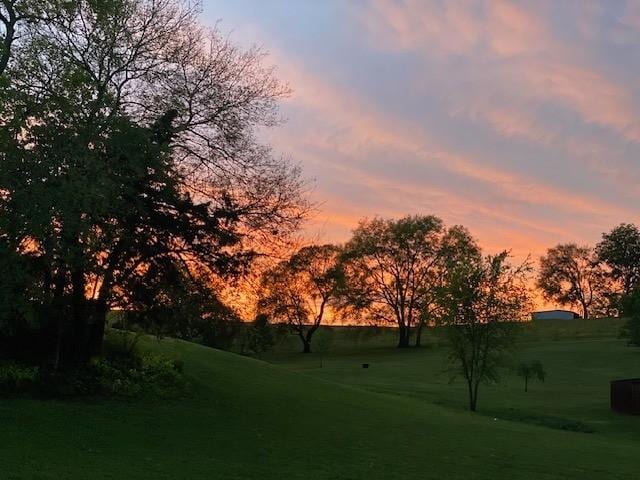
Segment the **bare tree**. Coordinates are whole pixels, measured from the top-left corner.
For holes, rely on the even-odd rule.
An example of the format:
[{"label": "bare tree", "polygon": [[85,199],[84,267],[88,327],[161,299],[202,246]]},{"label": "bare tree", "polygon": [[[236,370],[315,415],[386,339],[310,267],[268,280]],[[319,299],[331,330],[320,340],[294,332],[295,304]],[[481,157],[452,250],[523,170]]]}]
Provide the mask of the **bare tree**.
[{"label": "bare tree", "polygon": [[294,254],[288,260],[281,262],[263,275],[261,296],[259,303],[259,311],[269,316],[273,321],[286,323],[299,337],[303,345],[303,353],[310,353],[312,337],[325,319],[327,312],[335,303],[342,278],[342,274],[339,262],[340,249],[336,245],[306,246]]},{"label": "bare tree", "polygon": [[592,306],[601,310],[605,301],[605,295],[608,291],[608,277],[593,249],[587,246],[579,246],[575,244],[561,244],[548,249],[547,254],[540,258],[540,267],[537,280],[537,286],[542,292],[545,299],[579,307],[583,318],[589,318]]}]

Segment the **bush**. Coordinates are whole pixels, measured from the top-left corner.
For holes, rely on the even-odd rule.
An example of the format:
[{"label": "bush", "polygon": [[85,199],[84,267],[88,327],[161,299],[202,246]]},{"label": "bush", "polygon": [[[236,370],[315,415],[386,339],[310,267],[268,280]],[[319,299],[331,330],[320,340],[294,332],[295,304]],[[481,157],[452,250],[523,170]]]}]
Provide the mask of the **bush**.
[{"label": "bush", "polygon": [[92,367],[95,371],[100,393],[104,395],[129,397],[146,396],[165,398],[178,397],[186,393],[188,386],[181,372],[182,363],[156,355],[147,355],[140,358],[139,366],[133,368],[130,364],[114,362],[104,358],[97,361]]},{"label": "bush", "polygon": [[0,394],[7,395],[12,395],[32,392],[38,376],[38,368],[23,366],[12,363],[4,363],[0,365]]},{"label": "bush", "polygon": [[244,327],[244,334],[241,340],[240,349],[241,353],[255,354],[257,355],[273,348],[276,342],[276,337],[278,333],[277,328],[270,324],[267,316],[263,314],[258,314],[252,324]]},{"label": "bush", "polygon": [[235,317],[227,318],[212,318],[198,320],[197,325],[198,336],[191,338],[185,338],[186,340],[197,341],[202,344],[209,347],[225,350],[229,350],[233,346],[234,342],[244,328],[244,323]]},{"label": "bush", "polygon": [[189,386],[183,375],[184,362],[157,355],[146,354],[142,356],[137,350],[136,335],[122,333],[108,336],[104,346],[104,353],[102,357],[94,359],[89,365],[71,369],[55,371],[51,369],[21,366],[14,363],[0,364],[0,395],[31,394],[41,397],[61,397],[98,395],[126,397],[136,397],[141,396],[167,398],[180,397],[188,392]]}]

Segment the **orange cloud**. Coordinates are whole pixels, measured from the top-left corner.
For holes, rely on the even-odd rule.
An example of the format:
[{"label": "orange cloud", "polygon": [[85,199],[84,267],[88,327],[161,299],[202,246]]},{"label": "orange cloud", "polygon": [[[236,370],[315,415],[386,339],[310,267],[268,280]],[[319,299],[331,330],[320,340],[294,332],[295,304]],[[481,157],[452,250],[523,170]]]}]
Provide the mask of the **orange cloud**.
[{"label": "orange cloud", "polygon": [[[286,130],[280,131],[279,148],[288,151],[294,146],[297,155],[309,157],[309,150],[346,155],[352,160],[349,165],[331,165],[360,185],[366,185],[380,192],[399,189],[419,198],[429,192],[434,192],[446,199],[447,204],[469,208],[469,192],[456,192],[454,187],[444,186],[437,190],[433,185],[413,185],[409,182],[397,186],[392,179],[379,178],[367,173],[367,155],[377,148],[391,149],[397,156],[399,169],[403,158],[431,165],[483,184],[501,197],[504,201],[538,205],[573,213],[608,216],[613,210],[632,218],[635,212],[586,195],[558,189],[524,176],[518,172],[491,167],[489,162],[480,156],[468,157],[455,153],[454,147],[440,143],[421,128],[401,118],[391,118],[375,110],[371,105],[361,101],[354,92],[346,92],[310,74],[299,66],[279,58],[280,69],[296,90],[290,102],[305,109],[307,117],[315,115],[324,122],[332,122],[332,127],[321,131],[338,132],[322,135],[315,127],[301,137],[297,131],[294,137],[288,136]],[[509,210],[509,206],[497,206],[493,201],[483,207],[485,215]],[[530,132],[531,123],[511,124],[517,133]],[[535,225],[540,229],[558,234],[564,228],[550,225]],[[364,215],[368,210],[367,206],[359,206]],[[506,126],[508,120],[496,118]],[[475,203],[473,209],[479,209],[480,205]],[[319,161],[330,163],[330,158]]]}]

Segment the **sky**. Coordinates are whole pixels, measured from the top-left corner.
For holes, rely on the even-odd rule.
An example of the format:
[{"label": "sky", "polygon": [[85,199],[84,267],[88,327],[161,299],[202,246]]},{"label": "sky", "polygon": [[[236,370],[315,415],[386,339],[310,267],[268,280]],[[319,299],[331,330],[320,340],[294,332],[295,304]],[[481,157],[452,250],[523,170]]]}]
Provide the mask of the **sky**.
[{"label": "sky", "polygon": [[465,224],[490,254],[509,248],[517,258],[538,257],[560,241],[594,245],[605,231],[622,222],[640,223],[640,2],[567,0],[545,2],[389,0],[203,0],[203,21],[218,28],[241,46],[260,45],[270,53],[265,62],[276,66],[276,76],[290,86],[293,94],[280,105],[286,123],[266,133],[275,152],[301,164],[305,175],[313,181],[313,197],[320,207],[306,233],[323,241],[345,242],[360,218],[378,216],[392,218],[410,214],[436,214],[448,224]]}]

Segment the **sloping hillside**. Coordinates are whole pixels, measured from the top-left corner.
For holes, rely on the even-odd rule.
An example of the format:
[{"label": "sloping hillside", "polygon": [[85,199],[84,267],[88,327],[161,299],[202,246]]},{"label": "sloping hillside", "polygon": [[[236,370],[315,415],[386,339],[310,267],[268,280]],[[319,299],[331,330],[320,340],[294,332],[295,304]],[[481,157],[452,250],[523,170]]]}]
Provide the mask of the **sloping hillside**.
[{"label": "sloping hillside", "polygon": [[3,439],[0,449],[0,479],[389,479],[548,479],[637,478],[639,444],[623,439],[563,431],[500,420],[441,407],[419,398],[374,392],[294,372],[255,360],[178,341],[149,342],[149,347],[184,358],[187,371],[197,385],[191,399],[162,402],[124,401],[83,401],[61,402],[23,400],[0,400],[0,423]]}]

